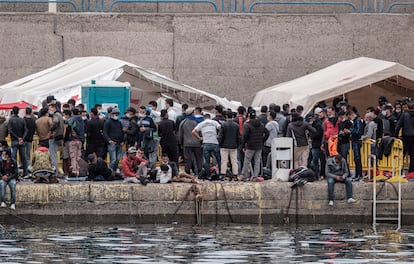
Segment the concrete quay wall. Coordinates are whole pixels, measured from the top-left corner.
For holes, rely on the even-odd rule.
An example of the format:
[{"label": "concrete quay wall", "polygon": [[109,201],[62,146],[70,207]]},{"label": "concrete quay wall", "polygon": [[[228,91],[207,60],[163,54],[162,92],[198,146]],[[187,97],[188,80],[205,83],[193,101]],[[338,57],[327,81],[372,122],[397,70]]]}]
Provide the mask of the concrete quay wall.
[{"label": "concrete quay wall", "polygon": [[[363,56],[399,62],[410,67],[414,67],[414,50],[411,45],[414,41],[414,14],[337,14],[333,15],[229,14],[123,14],[119,13],[105,14],[88,13],[79,14],[61,13],[55,14],[33,13],[0,13],[0,45],[2,49],[0,53],[0,85],[55,65],[63,60],[75,57],[103,55],[121,59],[161,73],[186,84],[215,93],[221,96],[249,104],[257,91],[278,83],[290,80],[328,66],[342,60]],[[366,104],[376,104],[375,98]]]},{"label": "concrete quay wall", "polygon": [[[188,191],[194,184],[175,183],[171,184],[149,184],[145,186],[138,184],[126,184],[119,182],[98,183],[94,182],[84,182],[80,183],[46,184],[31,184],[21,183],[17,185],[17,209],[13,211],[7,208],[0,208],[0,223],[29,222],[37,223],[46,222],[105,223],[126,223],[130,224],[149,223],[196,223],[196,206],[194,193]],[[259,223],[280,224],[284,223],[283,219],[288,216],[291,224],[296,222],[309,224],[330,223],[370,223],[372,219],[372,183],[354,182],[354,197],[359,201],[354,204],[347,204],[345,198],[345,189],[343,184],[335,184],[335,203],[333,207],[328,206],[326,182],[309,183],[298,190],[298,198],[296,202],[296,189],[291,197],[291,190],[289,183],[268,181],[261,183],[206,182],[197,184],[201,194],[200,216],[203,224],[228,222],[243,223]],[[412,191],[414,182],[402,184],[402,202],[403,224],[414,224],[414,195]],[[378,206],[382,216],[394,216],[397,211],[396,205],[387,205],[383,207]],[[391,185],[387,184],[380,193],[379,198],[397,198]],[[290,197],[291,201],[290,209],[287,213]]]}]

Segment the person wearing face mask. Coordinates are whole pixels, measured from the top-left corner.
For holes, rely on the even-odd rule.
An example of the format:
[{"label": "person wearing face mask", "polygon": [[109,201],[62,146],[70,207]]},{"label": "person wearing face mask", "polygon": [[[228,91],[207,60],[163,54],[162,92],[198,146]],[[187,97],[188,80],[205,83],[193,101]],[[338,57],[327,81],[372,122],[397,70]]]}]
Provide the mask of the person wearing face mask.
[{"label": "person wearing face mask", "polygon": [[398,120],[393,113],[392,106],[388,105],[384,107],[384,108],[382,111],[382,115],[384,116],[383,123],[383,130],[384,136],[388,136],[395,137],[395,128]]},{"label": "person wearing face mask", "polygon": [[98,158],[105,160],[106,156],[105,153],[105,139],[103,135],[104,123],[103,119],[99,118],[99,114],[96,108],[92,108],[90,112],[90,120],[87,121],[86,126],[86,135],[87,135],[85,155],[87,158],[91,154],[95,153]]},{"label": "person wearing face mask", "polygon": [[109,119],[105,121],[103,133],[105,138],[108,143],[108,150],[110,157],[110,167],[113,171],[117,171],[118,167],[118,164],[122,154],[122,146],[124,143],[124,134],[121,123],[119,119],[120,112],[118,108],[113,108]]},{"label": "person wearing face mask", "polygon": [[18,169],[17,162],[12,157],[10,149],[7,149],[2,151],[0,166],[0,175],[1,179],[0,183],[1,199],[1,203],[0,207],[5,208],[6,206],[6,186],[9,186],[10,192],[10,209],[15,210],[16,194],[16,188],[18,173]]},{"label": "person wearing face mask", "polygon": [[70,128],[69,141],[69,153],[71,161],[71,165],[72,173],[75,177],[79,177],[79,164],[78,162],[81,157],[81,151],[83,143],[85,139],[84,121],[80,115],[79,109],[75,108],[72,111],[72,116],[68,122],[68,127]]},{"label": "person wearing face mask", "polygon": [[137,140],[137,144],[140,148],[144,149],[145,156],[150,158],[149,162],[151,169],[156,161],[156,156],[150,154],[157,151],[157,147],[154,138],[154,133],[158,130],[152,118],[148,114],[147,110],[145,106],[140,106],[138,113],[138,119],[137,123],[138,127]]},{"label": "person wearing face mask", "polygon": [[326,117],[323,123],[324,131],[323,143],[321,147],[321,149],[325,151],[325,154],[327,157],[331,155],[330,154],[328,148],[328,142],[330,138],[337,138],[339,133],[339,125],[341,121],[336,114],[334,107],[330,106],[326,108],[326,112],[327,118]]},{"label": "person wearing face mask", "polygon": [[57,152],[59,147],[62,145],[62,142],[64,134],[64,122],[62,114],[58,111],[58,108],[56,104],[50,104],[49,107],[49,113],[52,114],[52,124],[53,122],[51,129],[51,138],[49,141],[49,152],[51,156],[52,160],[52,163],[55,168],[58,168]]},{"label": "person wearing face mask", "polygon": [[126,147],[128,148],[136,145],[136,136],[138,132],[138,125],[137,123],[138,119],[136,115],[136,109],[132,107],[128,107],[126,111],[125,118],[127,118],[129,122],[128,121],[128,125],[126,129],[124,129],[126,136]]},{"label": "person wearing face mask", "polygon": [[39,112],[38,117],[39,117],[36,121],[36,128],[37,134],[39,138],[39,145],[45,147],[49,148],[49,140],[51,135],[51,131],[52,125],[53,125],[52,120],[49,116],[48,108],[42,108]]},{"label": "person wearing face mask", "polygon": [[351,146],[354,154],[355,172],[355,180],[359,180],[362,179],[362,168],[361,151],[362,142],[361,137],[363,133],[363,125],[361,120],[358,116],[354,111],[349,110],[346,114],[346,115],[351,122],[352,125],[349,129],[351,142]]},{"label": "person wearing face mask", "polygon": [[328,185],[328,194],[329,206],[334,206],[334,186],[337,182],[346,184],[346,195],[348,204],[354,203],[358,201],[353,198],[352,182],[349,171],[348,166],[345,159],[341,155],[337,155],[327,159],[325,173],[327,179]]}]

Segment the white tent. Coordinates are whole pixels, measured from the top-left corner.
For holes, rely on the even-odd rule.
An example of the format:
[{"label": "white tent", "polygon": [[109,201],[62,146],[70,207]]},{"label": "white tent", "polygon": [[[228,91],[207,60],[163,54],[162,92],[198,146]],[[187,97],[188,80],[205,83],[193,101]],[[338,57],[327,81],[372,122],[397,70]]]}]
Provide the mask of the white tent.
[{"label": "white tent", "polygon": [[230,101],[225,98],[182,84],[162,75],[133,64],[124,61],[109,57],[80,57],[67,60],[52,67],[42,71],[4,85],[0,86],[0,92],[1,104],[23,102],[35,105],[40,107],[42,101],[49,95],[54,95],[60,102],[65,102],[71,98],[79,100],[81,96],[81,88],[82,84],[90,84],[91,80],[102,81],[116,80],[123,82],[129,82],[131,85],[131,100],[135,104],[147,104],[150,99],[156,99],[160,97],[166,97],[171,98],[180,103],[185,103],[195,106],[200,106],[207,109],[214,107],[216,104],[220,104],[227,108],[235,109],[241,104],[238,102]]},{"label": "white tent", "polygon": [[371,105],[376,106],[379,96],[384,95],[391,102],[406,96],[411,97],[414,95],[414,70],[397,63],[363,57],[354,59],[343,61],[323,69],[296,79],[267,88],[258,92],[255,97],[252,103],[253,108],[274,103],[280,105],[288,103],[293,107],[299,105],[303,105],[305,114],[311,111],[315,104],[321,101],[328,102],[339,96],[345,96],[350,104],[357,107],[360,111]]}]

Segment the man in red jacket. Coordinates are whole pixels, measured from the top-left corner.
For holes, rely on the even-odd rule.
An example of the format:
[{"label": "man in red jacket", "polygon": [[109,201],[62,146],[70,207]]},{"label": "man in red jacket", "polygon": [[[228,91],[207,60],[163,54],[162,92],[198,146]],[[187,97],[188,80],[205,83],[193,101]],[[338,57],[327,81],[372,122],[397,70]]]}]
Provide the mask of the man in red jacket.
[{"label": "man in red jacket", "polygon": [[[124,181],[126,183],[137,183],[141,182],[144,186],[148,183],[147,176],[147,172],[148,160],[144,159],[141,155],[137,155],[137,149],[134,147],[130,147],[127,152],[124,156],[122,162],[122,166]],[[138,151],[143,152],[142,149]]]}]

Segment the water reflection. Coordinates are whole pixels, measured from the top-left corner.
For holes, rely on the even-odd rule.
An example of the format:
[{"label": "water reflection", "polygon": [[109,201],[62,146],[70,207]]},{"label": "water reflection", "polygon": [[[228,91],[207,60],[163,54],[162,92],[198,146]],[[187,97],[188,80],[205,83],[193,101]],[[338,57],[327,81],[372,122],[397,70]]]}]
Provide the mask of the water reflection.
[{"label": "water reflection", "polygon": [[141,225],[136,227],[128,226],[86,226],[61,224],[57,225],[29,226],[25,225],[11,226],[0,226],[0,263],[216,263],[337,263],[412,263],[414,259],[414,227],[409,227],[398,233],[385,229],[381,230],[375,235],[369,227],[358,228],[350,227],[303,226],[299,229],[289,228],[285,226],[230,225],[197,227],[186,225]]}]

